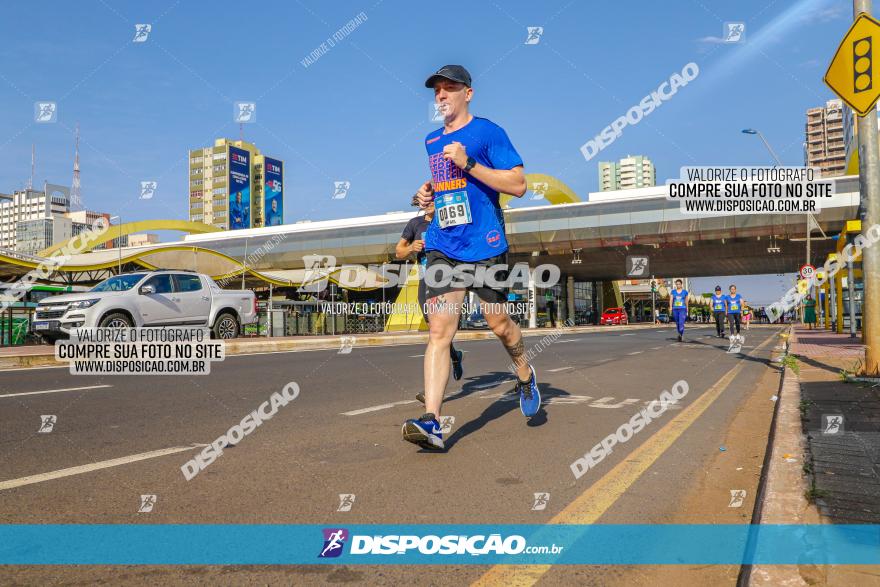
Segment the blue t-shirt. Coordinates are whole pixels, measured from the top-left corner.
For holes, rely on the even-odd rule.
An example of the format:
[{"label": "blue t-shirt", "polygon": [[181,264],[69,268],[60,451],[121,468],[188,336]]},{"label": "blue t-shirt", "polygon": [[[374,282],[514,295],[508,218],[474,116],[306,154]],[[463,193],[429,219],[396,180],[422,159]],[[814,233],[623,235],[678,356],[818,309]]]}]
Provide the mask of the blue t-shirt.
[{"label": "blue t-shirt", "polygon": [[674,288],[671,292],[672,300],[672,310],[685,310],[686,306],[686,301],[688,297],[688,291],[683,289],[680,293],[676,290]]},{"label": "blue t-shirt", "polygon": [[726,295],[715,295],[713,294],[711,298],[712,308],[714,312],[725,311],[725,305],[727,297]]},{"label": "blue t-shirt", "polygon": [[728,313],[733,314],[737,314],[741,313],[742,309],[742,296],[738,292],[735,296],[725,295],[728,305]]},{"label": "blue t-shirt", "polygon": [[[485,118],[474,117],[467,125],[451,133],[445,135],[442,128],[434,131],[427,136],[425,141],[435,194],[436,218],[431,224],[425,236],[426,250],[436,250],[453,259],[468,262],[475,262],[503,254],[508,248],[505,234],[503,213],[499,205],[499,193],[464,172],[451,161],[443,159],[443,147],[457,141],[463,145],[468,155],[488,168],[509,170],[524,163],[503,129]],[[440,223],[446,213],[441,210],[445,203],[462,203],[466,196],[471,222],[441,228]],[[462,206],[454,206],[459,210],[464,210]]]}]

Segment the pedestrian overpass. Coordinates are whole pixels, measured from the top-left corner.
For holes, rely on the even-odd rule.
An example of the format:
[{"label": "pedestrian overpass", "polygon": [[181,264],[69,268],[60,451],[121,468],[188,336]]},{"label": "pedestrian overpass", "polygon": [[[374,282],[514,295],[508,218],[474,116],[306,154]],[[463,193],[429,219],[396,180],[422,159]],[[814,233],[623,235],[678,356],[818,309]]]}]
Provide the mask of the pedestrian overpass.
[{"label": "pedestrian overpass", "polygon": [[[700,276],[784,273],[795,271],[806,259],[807,216],[800,214],[717,215],[705,213],[683,214],[678,202],[667,200],[665,185],[632,190],[591,193],[589,201],[505,209],[505,218],[511,263],[524,261],[533,266],[548,263],[559,266],[564,276],[580,281],[608,281],[626,278],[625,259],[628,255],[649,256],[651,274],[670,276]],[[304,275],[304,255],[333,255],[338,264],[380,264],[394,260],[394,249],[405,223],[417,213],[411,211],[325,221],[304,221],[280,226],[187,235],[177,242],[95,251],[74,255],[50,275],[50,281],[90,282],[121,267],[194,269],[224,280],[244,274],[249,282],[265,281],[280,286],[301,285]],[[815,217],[826,235],[835,235],[844,229],[846,221],[856,218],[859,204],[858,176],[834,177],[835,195],[825,201]],[[0,251],[0,272],[9,280],[36,268],[41,258]],[[811,248],[814,263],[822,262],[836,248],[834,239],[818,240],[814,237]]]}]

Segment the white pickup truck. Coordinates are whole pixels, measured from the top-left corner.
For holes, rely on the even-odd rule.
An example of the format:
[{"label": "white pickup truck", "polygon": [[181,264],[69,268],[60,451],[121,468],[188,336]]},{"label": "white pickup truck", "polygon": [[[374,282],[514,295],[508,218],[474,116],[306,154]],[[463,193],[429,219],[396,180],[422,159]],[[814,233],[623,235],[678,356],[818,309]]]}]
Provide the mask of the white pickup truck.
[{"label": "white pickup truck", "polygon": [[241,325],[255,323],[258,319],[255,294],[248,290],[222,290],[209,276],[181,270],[156,270],[121,274],[103,281],[87,292],[54,296],[42,300],[36,307],[31,330],[50,341],[68,336],[72,328],[104,327],[115,328],[176,326],[186,325],[211,327],[214,338],[229,339],[239,336]]}]

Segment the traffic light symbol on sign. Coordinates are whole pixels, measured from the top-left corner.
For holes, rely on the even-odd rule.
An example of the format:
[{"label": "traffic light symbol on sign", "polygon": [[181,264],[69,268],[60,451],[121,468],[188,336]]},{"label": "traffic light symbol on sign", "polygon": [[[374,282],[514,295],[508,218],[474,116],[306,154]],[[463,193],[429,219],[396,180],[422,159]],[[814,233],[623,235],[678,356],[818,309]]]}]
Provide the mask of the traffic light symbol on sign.
[{"label": "traffic light symbol on sign", "polygon": [[854,93],[864,92],[872,89],[872,36],[867,36],[857,40],[852,43],[853,57],[853,85]]},{"label": "traffic light symbol on sign", "polygon": [[862,11],[857,17],[839,45],[824,76],[825,83],[859,116],[867,116],[874,108],[880,96],[880,69],[875,69],[873,63],[873,52],[875,41],[880,45],[880,22]]}]

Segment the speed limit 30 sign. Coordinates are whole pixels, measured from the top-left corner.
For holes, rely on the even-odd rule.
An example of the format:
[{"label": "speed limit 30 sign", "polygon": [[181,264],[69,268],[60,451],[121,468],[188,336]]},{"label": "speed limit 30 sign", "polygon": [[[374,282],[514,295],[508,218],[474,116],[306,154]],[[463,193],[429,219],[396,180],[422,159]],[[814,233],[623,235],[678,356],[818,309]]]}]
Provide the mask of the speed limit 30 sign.
[{"label": "speed limit 30 sign", "polygon": [[806,279],[810,279],[815,275],[816,269],[813,265],[805,264],[800,269],[800,274],[801,278]]}]

